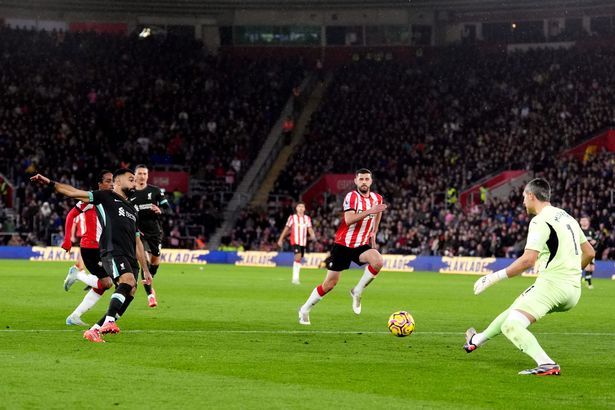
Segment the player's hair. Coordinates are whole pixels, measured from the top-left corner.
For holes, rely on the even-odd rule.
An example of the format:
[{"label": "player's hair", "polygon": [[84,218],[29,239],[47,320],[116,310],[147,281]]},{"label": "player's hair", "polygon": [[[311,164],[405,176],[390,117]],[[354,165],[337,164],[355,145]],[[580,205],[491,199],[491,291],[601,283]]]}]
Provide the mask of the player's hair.
[{"label": "player's hair", "polygon": [[141,168],[143,168],[147,170],[148,170],[148,167],[144,164],[139,164],[135,167],[135,171]]},{"label": "player's hair", "polygon": [[529,193],[533,193],[534,195],[539,201],[544,202],[550,201],[551,193],[551,189],[549,183],[545,179],[541,178],[537,178],[530,181],[525,187],[525,191]]},{"label": "player's hair", "polygon": [[112,171],[105,169],[104,169],[99,172],[97,181],[98,183],[102,183],[106,174],[111,174],[113,175]]},{"label": "player's hair", "polygon": [[300,205],[304,205],[305,207],[305,202],[301,201],[298,201],[295,206],[296,207]]},{"label": "player's hair", "polygon": [[362,168],[355,171],[355,176],[357,176],[359,174],[368,174],[372,175],[372,173],[369,169],[365,168]]},{"label": "player's hair", "polygon": [[113,178],[114,180],[118,177],[125,174],[129,173],[134,175],[134,172],[131,170],[127,168],[119,168],[121,169],[117,169],[113,174]]}]

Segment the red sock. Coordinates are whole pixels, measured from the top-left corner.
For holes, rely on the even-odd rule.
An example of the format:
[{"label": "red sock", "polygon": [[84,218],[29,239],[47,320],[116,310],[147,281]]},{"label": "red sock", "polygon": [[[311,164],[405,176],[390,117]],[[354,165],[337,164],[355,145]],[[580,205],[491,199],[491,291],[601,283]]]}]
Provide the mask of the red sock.
[{"label": "red sock", "polygon": [[322,286],[323,285],[319,285],[316,289],[318,293],[322,298],[327,292],[325,292]]},{"label": "red sock", "polygon": [[379,270],[377,270],[370,265],[368,265],[368,269],[371,274],[375,276],[379,273]]}]

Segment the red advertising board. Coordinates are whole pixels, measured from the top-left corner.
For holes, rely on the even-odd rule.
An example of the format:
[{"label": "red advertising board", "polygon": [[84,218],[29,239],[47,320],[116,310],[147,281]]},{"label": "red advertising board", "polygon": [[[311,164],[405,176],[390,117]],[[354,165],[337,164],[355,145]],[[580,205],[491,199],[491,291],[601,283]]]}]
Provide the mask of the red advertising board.
[{"label": "red advertising board", "polygon": [[177,171],[160,171],[152,170],[149,174],[149,178],[148,182],[165,189],[166,191],[171,192],[178,190],[183,193],[187,193],[189,189],[189,173]]},{"label": "red advertising board", "polygon": [[69,26],[69,31],[93,31],[99,33],[124,34],[128,34],[128,25],[125,23],[113,23],[91,22],[72,22]]},{"label": "red advertising board", "polygon": [[336,194],[349,191],[354,189],[354,174],[326,174],[322,176],[314,183],[302,194],[301,198],[308,206],[322,194],[325,193]]}]

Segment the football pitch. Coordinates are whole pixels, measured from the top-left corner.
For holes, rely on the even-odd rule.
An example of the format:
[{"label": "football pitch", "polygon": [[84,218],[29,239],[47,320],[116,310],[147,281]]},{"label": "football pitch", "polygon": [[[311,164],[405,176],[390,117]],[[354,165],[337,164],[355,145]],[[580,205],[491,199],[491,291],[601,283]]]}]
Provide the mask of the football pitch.
[{"label": "football pitch", "polygon": [[[256,268],[214,265],[162,265],[156,279],[159,307],[148,309],[142,287],[125,316],[118,323],[123,332],[105,336],[107,343],[94,344],[82,339],[83,328],[66,327],[64,320],[85,295],[79,282],[67,293],[61,286],[69,264],[54,262],[0,261],[0,409],[27,408],[161,408],[348,409],[429,408],[473,409],[528,408],[615,408],[613,381],[615,325],[615,281],[596,280],[594,291],[585,290],[577,307],[570,312],[550,315],[530,328],[544,348],[562,367],[561,377],[517,376],[517,372],[535,364],[501,335],[470,355],[463,350],[464,332],[471,325],[481,330],[534,280],[518,277],[498,284],[476,297],[471,287],[477,276],[382,272],[364,293],[362,315],[353,315],[349,290],[359,278],[360,270],[344,272],[337,288],[312,310],[310,327],[297,324],[297,309],[324,276],[324,270],[303,270],[301,286],[290,285],[291,268]],[[392,336],[386,328],[388,316],[396,310],[410,310],[418,324],[413,335],[403,338]],[[109,291],[83,319],[90,323],[98,319],[108,306]]]}]

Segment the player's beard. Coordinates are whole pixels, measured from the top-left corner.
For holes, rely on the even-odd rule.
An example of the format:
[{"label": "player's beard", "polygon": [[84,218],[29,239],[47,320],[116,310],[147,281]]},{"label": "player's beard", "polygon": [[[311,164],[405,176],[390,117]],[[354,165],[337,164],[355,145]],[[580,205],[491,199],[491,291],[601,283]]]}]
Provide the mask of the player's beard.
[{"label": "player's beard", "polygon": [[360,192],[365,194],[369,193],[370,188],[368,186],[364,185],[362,186],[360,186],[359,189]]},{"label": "player's beard", "polygon": [[122,188],[122,190],[126,197],[128,197],[135,193],[135,188],[131,188],[127,187],[128,188]]}]

